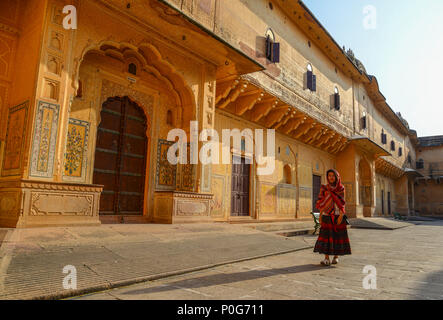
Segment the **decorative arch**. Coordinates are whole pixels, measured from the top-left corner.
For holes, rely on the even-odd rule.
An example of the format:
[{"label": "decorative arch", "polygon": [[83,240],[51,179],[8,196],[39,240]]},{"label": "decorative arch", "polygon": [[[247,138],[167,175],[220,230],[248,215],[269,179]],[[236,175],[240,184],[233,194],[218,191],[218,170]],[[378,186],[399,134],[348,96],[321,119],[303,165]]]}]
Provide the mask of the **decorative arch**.
[{"label": "decorative arch", "polygon": [[[297,159],[296,154],[293,149],[291,145],[288,143],[284,148],[284,150],[285,158],[281,159],[283,163],[282,172],[283,179],[283,183],[288,184],[294,184],[296,181],[296,174],[294,174],[296,170],[297,166]],[[290,154],[286,154],[286,149],[288,149]]]},{"label": "decorative arch", "polygon": [[139,64],[140,71],[143,70],[152,74],[160,81],[169,88],[173,96],[180,111],[177,118],[180,120],[182,127],[194,118],[196,108],[196,104],[194,94],[191,88],[187,83],[182,74],[169,62],[164,59],[158,49],[150,43],[144,42],[137,46],[127,42],[118,42],[111,40],[105,40],[97,43],[91,43],[84,48],[80,58],[77,62],[72,86],[77,92],[79,85],[79,80],[80,66],[88,54],[94,53],[99,55],[108,56],[123,61],[136,60]]},{"label": "decorative arch", "polygon": [[285,164],[283,168],[284,178],[284,183],[287,184],[291,184],[293,183],[292,178],[292,169],[291,165],[287,164]]},{"label": "decorative arch", "polygon": [[[325,166],[324,162],[321,158],[317,157],[319,158],[314,159],[312,163],[312,173],[315,175],[321,176],[322,183],[327,183],[326,170],[327,170]],[[318,169],[317,167],[318,165]]]},{"label": "decorative arch", "polygon": [[151,135],[153,108],[154,103],[153,96],[146,94],[104,79],[102,82],[102,88],[99,105],[100,109],[98,110],[97,119],[97,126],[101,123],[100,114],[102,105],[110,98],[113,97],[122,98],[126,96],[140,107],[144,112],[147,119],[147,134]]},{"label": "decorative arch", "polygon": [[361,158],[359,162],[359,178],[365,181],[367,181],[371,182],[372,178],[371,172],[372,172],[369,162],[364,158]]}]

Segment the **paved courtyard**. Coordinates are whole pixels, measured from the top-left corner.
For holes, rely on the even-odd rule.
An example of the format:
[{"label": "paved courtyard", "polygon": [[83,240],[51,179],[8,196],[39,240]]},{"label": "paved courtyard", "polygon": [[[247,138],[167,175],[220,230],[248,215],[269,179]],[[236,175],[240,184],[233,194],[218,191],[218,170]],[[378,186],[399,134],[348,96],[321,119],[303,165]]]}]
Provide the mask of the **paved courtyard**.
[{"label": "paved courtyard", "polygon": [[[394,230],[349,229],[353,255],[342,258],[337,266],[323,267],[318,264],[321,258],[310,249],[225,265],[205,270],[82,296],[74,299],[226,299],[230,300],[267,299],[443,299],[443,221],[425,222]],[[362,271],[367,264],[376,267],[376,289],[363,289],[363,279],[366,275]],[[315,237],[307,236],[303,239],[313,245]]]},{"label": "paved courtyard", "polygon": [[[353,255],[342,258],[339,265],[326,268],[319,265],[321,256],[312,252],[316,236],[304,235],[293,237],[282,236],[288,228],[306,230],[312,227],[312,221],[289,223],[257,224],[228,224],[224,223],[167,225],[104,225],[97,227],[79,227],[24,229],[0,229],[0,299],[60,299],[64,298],[85,299],[415,299],[443,299],[443,221],[401,222],[383,218],[350,220],[353,226],[349,231]],[[362,287],[365,266],[376,267],[376,290],[366,290]],[[65,288],[66,276],[73,276],[71,267],[75,268],[77,288]]]}]

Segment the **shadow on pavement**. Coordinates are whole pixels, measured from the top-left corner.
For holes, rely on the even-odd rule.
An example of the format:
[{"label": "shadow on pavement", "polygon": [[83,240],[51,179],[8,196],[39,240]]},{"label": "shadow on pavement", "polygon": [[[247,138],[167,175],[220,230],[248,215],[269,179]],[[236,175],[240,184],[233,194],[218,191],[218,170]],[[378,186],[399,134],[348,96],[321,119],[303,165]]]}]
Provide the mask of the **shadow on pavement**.
[{"label": "shadow on pavement", "polygon": [[443,270],[439,270],[441,271],[431,273],[423,280],[423,284],[417,287],[416,291],[416,295],[423,298],[427,300],[431,299],[435,299],[442,300],[443,298]]},{"label": "shadow on pavement", "polygon": [[147,294],[163,292],[177,289],[178,288],[188,288],[192,289],[226,284],[269,277],[279,274],[290,274],[315,271],[325,269],[325,266],[310,264],[305,265],[290,267],[275,269],[253,270],[244,272],[230,273],[227,274],[223,273],[212,275],[204,276],[172,282],[153,287],[124,292],[121,294],[128,295]]}]

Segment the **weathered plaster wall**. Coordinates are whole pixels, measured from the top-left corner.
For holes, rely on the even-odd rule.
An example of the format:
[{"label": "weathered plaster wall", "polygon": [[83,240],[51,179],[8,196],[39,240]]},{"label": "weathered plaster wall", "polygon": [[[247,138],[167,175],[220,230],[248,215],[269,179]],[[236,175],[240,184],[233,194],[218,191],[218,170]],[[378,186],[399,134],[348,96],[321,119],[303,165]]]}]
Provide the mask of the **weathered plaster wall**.
[{"label": "weathered plaster wall", "polygon": [[[276,160],[274,174],[266,175],[256,175],[257,166],[254,162],[251,173],[250,194],[251,201],[250,205],[251,211],[251,216],[264,220],[304,218],[309,218],[312,210],[312,183],[314,174],[322,177],[322,183],[326,182],[325,173],[327,169],[335,167],[335,160],[333,156],[280,134],[276,134],[275,154]],[[215,196],[215,206],[212,212],[213,217],[220,220],[225,220],[230,217],[231,207],[231,165],[218,164],[212,166],[212,190]],[[246,128],[253,129],[265,129],[251,123],[247,123],[243,120],[230,114],[217,111],[216,116],[215,128],[221,137],[222,129],[237,129],[241,131]],[[267,150],[266,137],[264,143],[264,149]],[[220,149],[220,160],[221,158],[221,147]]]},{"label": "weathered plaster wall", "polygon": [[[376,205],[375,212],[377,216],[386,216],[389,214],[388,207],[388,193],[390,193],[391,201],[391,215],[396,209],[395,202],[395,197],[394,180],[380,174],[376,174]],[[384,207],[382,209],[382,199],[384,203]],[[384,196],[382,197],[382,192],[384,192]],[[384,214],[382,213],[384,208]]]}]

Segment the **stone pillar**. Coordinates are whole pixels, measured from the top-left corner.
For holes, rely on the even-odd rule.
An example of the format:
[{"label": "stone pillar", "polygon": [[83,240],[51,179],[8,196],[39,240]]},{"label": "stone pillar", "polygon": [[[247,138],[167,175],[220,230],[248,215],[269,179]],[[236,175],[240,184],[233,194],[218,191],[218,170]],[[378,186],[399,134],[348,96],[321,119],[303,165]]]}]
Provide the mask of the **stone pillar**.
[{"label": "stone pillar", "polygon": [[355,218],[363,214],[358,212],[358,192],[357,169],[356,148],[353,144],[349,144],[343,151],[338,154],[337,159],[337,169],[341,176],[343,185],[345,186],[346,214],[351,218]]},{"label": "stone pillar", "polygon": [[403,176],[396,180],[394,184],[396,204],[395,209],[396,210],[392,212],[397,212],[404,215],[409,215],[408,191],[408,185],[409,181],[407,175],[403,175]]},{"label": "stone pillar", "polygon": [[[27,3],[27,8],[33,8],[32,17],[27,17],[31,12],[24,11],[22,18],[25,28],[19,40],[18,50],[20,65],[16,66],[17,77],[14,83],[18,98],[24,94],[26,100],[10,110],[11,122],[7,133],[12,140],[16,135],[21,141],[17,156],[7,151],[12,142],[7,145],[3,163],[0,192],[8,192],[8,205],[0,208],[0,226],[23,227],[38,225],[60,225],[76,223],[99,225],[97,201],[102,187],[87,185],[85,180],[81,187],[73,187],[72,183],[65,183],[63,179],[64,175],[65,153],[69,153],[65,146],[69,129],[69,114],[70,104],[75,93],[72,84],[72,70],[73,66],[71,53],[76,30],[67,30],[62,26],[64,15],[62,11],[66,1],[33,1],[36,4]],[[81,139],[87,139],[87,132],[83,132]],[[11,199],[21,200],[12,205]],[[87,220],[78,217],[87,215]],[[78,213],[74,208],[77,202]],[[20,135],[16,129],[22,129]],[[77,5],[77,0],[70,4]]]}]

